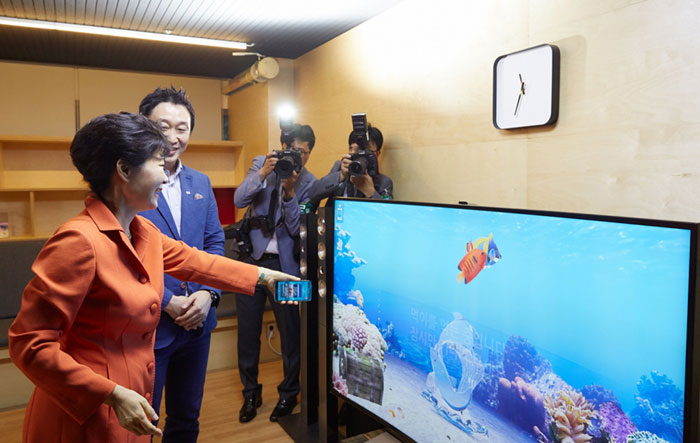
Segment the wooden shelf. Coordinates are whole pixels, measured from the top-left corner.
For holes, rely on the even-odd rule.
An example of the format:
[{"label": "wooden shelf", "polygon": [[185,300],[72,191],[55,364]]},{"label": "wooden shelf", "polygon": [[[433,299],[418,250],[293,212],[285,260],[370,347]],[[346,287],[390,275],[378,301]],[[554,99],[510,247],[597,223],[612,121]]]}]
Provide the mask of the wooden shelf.
[{"label": "wooden shelf", "polygon": [[15,242],[31,240],[43,239],[47,239],[51,236],[49,234],[42,236],[43,235],[33,236],[14,236],[7,238],[0,238],[0,242]]},{"label": "wooden shelf", "polygon": [[[11,241],[48,238],[59,225],[82,210],[84,198],[88,191],[88,187],[74,167],[70,158],[69,150],[72,137],[49,137],[0,135],[0,213],[7,213],[11,236],[0,241]],[[245,176],[248,166],[243,164],[243,143],[235,141],[213,141],[191,140],[182,158],[185,164],[208,175],[215,189],[235,188]]]}]

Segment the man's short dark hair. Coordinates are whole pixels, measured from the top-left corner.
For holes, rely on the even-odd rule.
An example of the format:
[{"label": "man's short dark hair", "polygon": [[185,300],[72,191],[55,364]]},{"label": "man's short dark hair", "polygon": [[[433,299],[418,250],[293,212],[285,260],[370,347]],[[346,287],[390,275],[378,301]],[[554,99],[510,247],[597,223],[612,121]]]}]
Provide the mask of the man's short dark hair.
[{"label": "man's short dark hair", "polygon": [[381,150],[383,143],[383,136],[380,130],[370,125],[368,129],[369,135],[369,139],[374,142],[377,148],[377,151]]},{"label": "man's short dark hair", "polygon": [[146,96],[141,102],[139,106],[139,113],[147,117],[149,117],[154,108],[161,103],[171,103],[177,105],[181,105],[185,106],[189,113],[191,118],[190,125],[190,132],[193,131],[195,124],[195,112],[193,107],[186,95],[186,91],[182,89],[177,90],[172,86],[168,88],[158,88],[154,91]]},{"label": "man's short dark hair", "polygon": [[315,144],[315,135],[312,129],[309,125],[302,125],[297,123],[294,124],[292,132],[294,139],[298,139],[303,142],[307,142],[310,151],[312,150]]},{"label": "man's short dark hair", "polygon": [[[368,125],[369,140],[374,142],[377,148],[377,152],[381,150],[383,143],[383,136],[380,130],[370,125]],[[351,131],[349,135],[348,141],[348,145],[352,145],[352,144],[357,142],[353,131]]]},{"label": "man's short dark hair", "polygon": [[71,144],[70,153],[72,161],[94,193],[101,195],[109,186],[118,160],[123,160],[129,167],[138,168],[160,151],[167,155],[170,150],[170,145],[165,137],[156,125],[145,116],[131,113],[105,114],[90,121],[77,131]]}]

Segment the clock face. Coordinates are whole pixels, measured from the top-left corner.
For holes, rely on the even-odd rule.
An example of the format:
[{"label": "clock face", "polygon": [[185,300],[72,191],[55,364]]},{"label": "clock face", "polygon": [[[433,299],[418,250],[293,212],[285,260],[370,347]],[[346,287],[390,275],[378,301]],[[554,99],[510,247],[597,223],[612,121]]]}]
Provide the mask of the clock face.
[{"label": "clock face", "polygon": [[555,46],[545,44],[496,58],[494,65],[494,77],[493,120],[495,128],[508,129],[551,124],[555,122],[558,116],[559,78],[559,49]]}]

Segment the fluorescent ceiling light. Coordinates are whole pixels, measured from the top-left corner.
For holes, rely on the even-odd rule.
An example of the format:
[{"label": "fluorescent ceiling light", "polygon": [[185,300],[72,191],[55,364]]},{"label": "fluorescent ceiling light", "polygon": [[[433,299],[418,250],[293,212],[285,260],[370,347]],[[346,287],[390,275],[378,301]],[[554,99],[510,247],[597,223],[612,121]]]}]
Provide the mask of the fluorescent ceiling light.
[{"label": "fluorescent ceiling light", "polygon": [[71,32],[128,38],[139,39],[172,43],[177,43],[233,49],[244,50],[248,47],[247,43],[242,42],[219,40],[156,33],[101,27],[81,25],[65,23],[34,20],[0,17],[0,25],[4,25]]}]

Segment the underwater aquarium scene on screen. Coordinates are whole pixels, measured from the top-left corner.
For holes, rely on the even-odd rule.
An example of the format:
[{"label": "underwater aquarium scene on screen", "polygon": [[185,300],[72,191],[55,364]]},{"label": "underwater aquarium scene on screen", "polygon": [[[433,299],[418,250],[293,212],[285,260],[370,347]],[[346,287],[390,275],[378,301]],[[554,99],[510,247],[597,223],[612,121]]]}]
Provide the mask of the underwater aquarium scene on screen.
[{"label": "underwater aquarium scene on screen", "polygon": [[334,201],[334,231],[332,325],[332,387],[335,392],[358,405],[417,442],[508,442],[681,443],[684,439],[684,418],[689,298],[694,260],[694,225],[591,216],[370,201],[338,200]]}]

